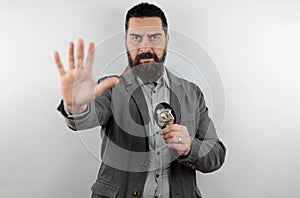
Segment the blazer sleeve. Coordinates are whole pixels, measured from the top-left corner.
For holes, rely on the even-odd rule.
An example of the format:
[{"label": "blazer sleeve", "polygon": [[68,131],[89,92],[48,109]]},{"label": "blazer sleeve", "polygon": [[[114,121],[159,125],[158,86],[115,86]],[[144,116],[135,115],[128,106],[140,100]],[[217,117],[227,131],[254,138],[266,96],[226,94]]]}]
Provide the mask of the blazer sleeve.
[{"label": "blazer sleeve", "polygon": [[218,137],[216,130],[213,123],[208,114],[208,109],[205,104],[204,97],[202,93],[197,86],[196,96],[198,97],[197,105],[197,109],[195,114],[196,126],[196,130],[195,137],[191,137],[191,151],[187,156],[178,158],[178,162],[182,163],[192,169],[198,170],[204,173],[212,172],[220,168],[223,164],[225,160],[226,150],[225,146]]},{"label": "blazer sleeve", "polygon": [[[68,127],[73,130],[76,131],[80,130],[89,129],[98,126],[104,126],[110,118],[112,116],[111,103],[111,98],[112,88],[109,88],[99,96],[96,97],[93,101],[89,103],[87,111],[80,115],[69,115],[66,111],[63,104],[63,100],[61,102],[57,108],[57,110],[61,112],[61,113],[64,117]],[[100,82],[102,79],[98,81]]]}]

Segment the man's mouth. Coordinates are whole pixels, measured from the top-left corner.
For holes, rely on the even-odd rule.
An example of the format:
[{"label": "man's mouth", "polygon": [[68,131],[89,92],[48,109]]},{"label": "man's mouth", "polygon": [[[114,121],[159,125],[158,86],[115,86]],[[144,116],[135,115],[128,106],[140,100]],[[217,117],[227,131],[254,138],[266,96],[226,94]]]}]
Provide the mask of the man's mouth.
[{"label": "man's mouth", "polygon": [[142,58],[144,59],[140,59],[140,63],[142,64],[148,62],[153,62],[154,60],[154,58]]}]

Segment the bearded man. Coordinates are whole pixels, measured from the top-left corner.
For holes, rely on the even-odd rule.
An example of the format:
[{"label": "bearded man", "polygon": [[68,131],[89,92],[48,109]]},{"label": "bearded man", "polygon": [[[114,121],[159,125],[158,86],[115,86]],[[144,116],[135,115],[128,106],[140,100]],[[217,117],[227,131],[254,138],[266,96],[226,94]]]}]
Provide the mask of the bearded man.
[{"label": "bearded man", "polygon": [[121,76],[104,77],[96,83],[93,78],[92,72],[94,57],[94,43],[89,44],[89,55],[84,66],[83,41],[79,38],[76,56],[74,59],[74,44],[69,42],[69,67],[67,72],[63,67],[57,52],[53,53],[59,74],[60,89],[62,97],[62,101],[58,109],[66,119],[68,126],[74,130],[81,130],[101,126],[102,143],[101,152],[102,160],[97,179],[92,188],[92,198],[107,197],[153,197],[183,197],[188,198],[201,197],[196,180],[196,170],[204,173],[212,172],[220,168],[224,162],[226,150],[224,145],[219,139],[213,124],[209,117],[203,94],[198,86],[184,79],[179,78],[170,72],[164,65],[169,38],[167,20],[163,11],[155,5],[146,3],[141,3],[131,8],[127,13],[125,27],[125,39],[129,65]]}]

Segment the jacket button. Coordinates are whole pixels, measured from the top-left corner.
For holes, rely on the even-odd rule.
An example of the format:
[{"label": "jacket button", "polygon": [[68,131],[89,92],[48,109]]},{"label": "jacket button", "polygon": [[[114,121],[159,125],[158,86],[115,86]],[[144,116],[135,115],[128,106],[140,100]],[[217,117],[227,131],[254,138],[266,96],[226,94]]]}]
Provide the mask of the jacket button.
[{"label": "jacket button", "polygon": [[141,165],[143,167],[147,167],[148,165],[146,162],[142,162]]}]

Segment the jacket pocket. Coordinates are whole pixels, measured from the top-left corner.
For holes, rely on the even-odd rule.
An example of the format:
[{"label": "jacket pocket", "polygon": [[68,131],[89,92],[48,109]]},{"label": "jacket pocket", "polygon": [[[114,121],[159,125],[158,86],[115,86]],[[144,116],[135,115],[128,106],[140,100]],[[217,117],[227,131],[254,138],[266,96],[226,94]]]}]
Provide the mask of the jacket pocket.
[{"label": "jacket pocket", "polygon": [[93,184],[93,185],[91,189],[94,195],[95,193],[96,197],[102,197],[113,198],[117,197],[117,196],[119,192],[119,188],[116,186],[110,183],[105,181],[100,181],[100,180]]}]

